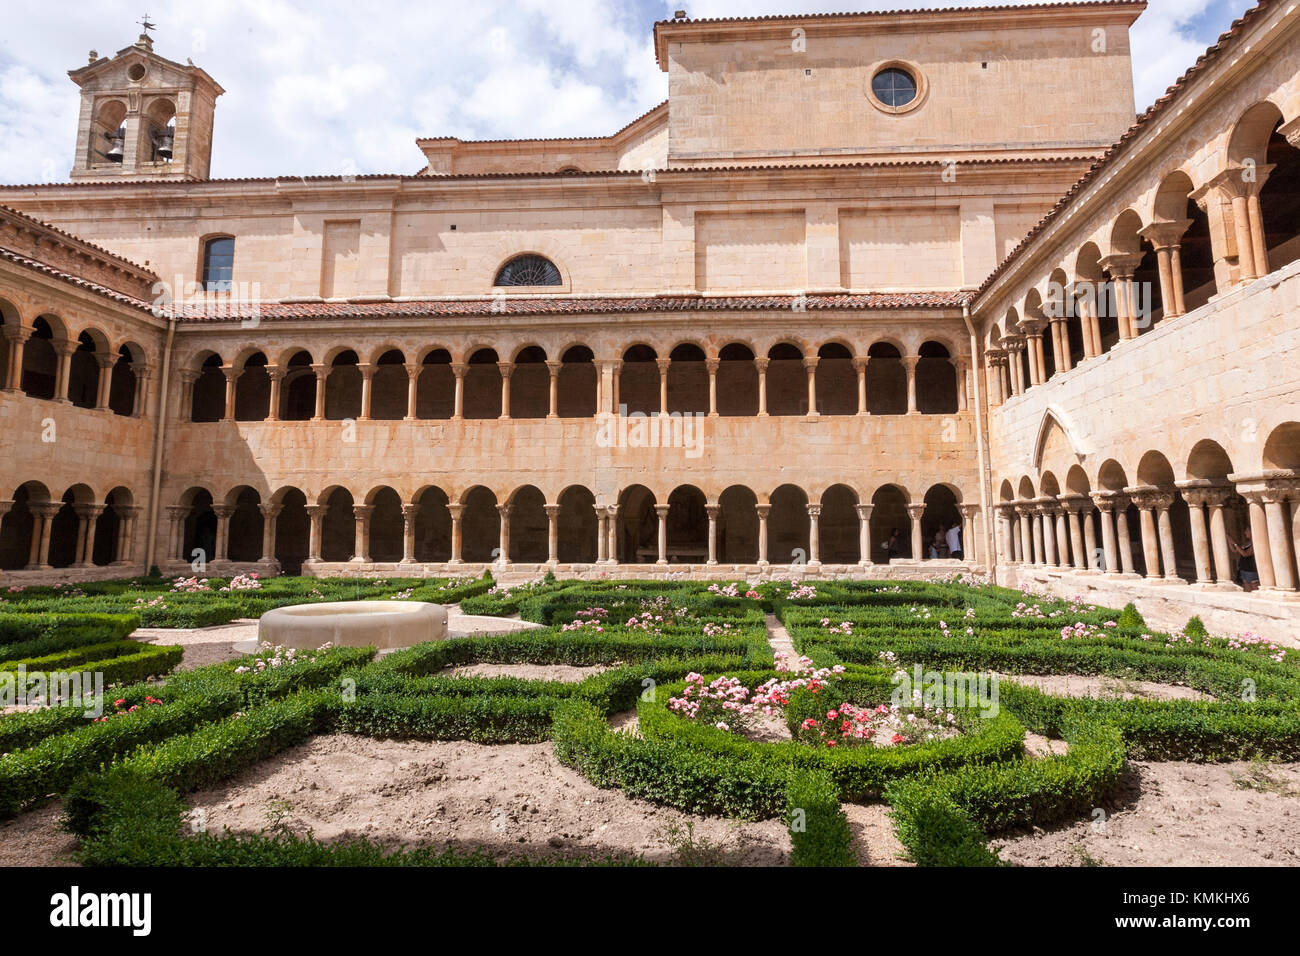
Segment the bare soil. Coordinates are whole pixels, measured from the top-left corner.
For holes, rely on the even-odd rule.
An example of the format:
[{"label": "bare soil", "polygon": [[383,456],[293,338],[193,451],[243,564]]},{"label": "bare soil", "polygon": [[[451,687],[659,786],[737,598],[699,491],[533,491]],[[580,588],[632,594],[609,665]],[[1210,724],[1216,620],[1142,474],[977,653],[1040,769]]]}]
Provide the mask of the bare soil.
[{"label": "bare soil", "polygon": [[250,834],[277,824],[328,841],[361,835],[394,848],[424,846],[482,849],[498,859],[520,854],[544,859],[633,854],[658,862],[711,862],[748,865],[785,865],[790,849],[788,833],[779,819],[750,823],[684,814],[596,787],[555,759],[552,744],[487,746],[461,742],[386,741],[347,735],[319,737],[268,760],[220,787],[194,794],[190,805],[204,810],[209,828]]},{"label": "bare soil", "polygon": [[480,663],[469,665],[461,665],[446,668],[439,672],[442,676],[469,677],[513,677],[531,680],[570,682],[578,682],[609,669],[604,666],[580,666],[556,664],[549,665],[535,664],[506,664]]},{"label": "bare soil", "polygon": [[1300,763],[1286,764],[1151,762],[1134,761],[1117,794],[1100,808],[1105,817],[1093,816],[1062,827],[1000,837],[990,843],[1006,861],[1023,866],[1300,866]]},{"label": "bare soil", "polygon": [[1214,700],[1212,696],[1186,686],[1091,675],[1013,675],[999,674],[997,678],[1033,688],[1050,695],[1070,697],[1081,697],[1165,700],[1188,700],[1205,701]]},{"label": "bare soil", "polygon": [[54,801],[9,820],[0,821],[0,867],[61,866],[77,865],[72,858],[78,843],[75,836],[60,829],[58,824],[62,814],[62,801]]}]

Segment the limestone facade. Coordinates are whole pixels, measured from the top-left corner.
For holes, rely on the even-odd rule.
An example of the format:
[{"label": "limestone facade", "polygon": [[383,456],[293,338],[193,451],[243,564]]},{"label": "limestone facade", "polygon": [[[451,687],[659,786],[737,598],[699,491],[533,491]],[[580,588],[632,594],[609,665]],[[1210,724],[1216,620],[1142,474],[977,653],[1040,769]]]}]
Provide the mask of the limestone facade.
[{"label": "limestone facade", "polygon": [[[11,581],[102,575],[151,563],[181,572],[197,554],[220,569],[255,567],[319,573],[441,573],[494,563],[504,572],[889,575],[985,570],[1007,581],[1071,589],[1183,589],[1227,628],[1259,615],[1289,627],[1300,546],[1296,174],[1300,15],[1274,2],[1260,3],[1135,125],[1127,32],[1143,3],[1106,2],[917,13],[657,23],[654,36],[670,99],[608,138],[507,142],[418,141],[427,165],[416,174],[243,180],[122,175],[0,190],[15,227],[0,235],[5,377],[0,414],[19,454],[0,464],[0,566]],[[1245,595],[1235,583],[1245,525],[1252,527],[1262,589]],[[900,70],[916,84],[913,100],[891,107],[872,91],[882,70]],[[234,240],[230,283],[195,295],[213,264],[213,240]],[[97,68],[107,78],[142,55],[131,47]],[[961,530],[962,558],[949,558],[943,532]],[[39,427],[53,416],[60,440],[41,444]],[[128,372],[140,384],[129,407],[121,397]],[[86,361],[109,370],[91,387]]]}]

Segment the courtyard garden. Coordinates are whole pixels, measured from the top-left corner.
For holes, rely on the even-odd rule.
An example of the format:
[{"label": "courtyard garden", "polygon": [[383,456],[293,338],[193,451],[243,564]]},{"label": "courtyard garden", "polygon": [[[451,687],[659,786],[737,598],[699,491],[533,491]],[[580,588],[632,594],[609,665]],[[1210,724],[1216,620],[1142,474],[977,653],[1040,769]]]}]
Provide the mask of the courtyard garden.
[{"label": "courtyard garden", "polygon": [[[539,581],[503,586],[488,578],[425,579],[245,578],[146,579],[0,592],[0,679],[10,691],[30,675],[99,675],[96,698],[62,702],[56,679],[0,717],[0,863],[77,862],[87,865],[369,865],[688,864],[960,866],[1300,862],[1300,652],[1247,635],[1209,635],[1196,619],[1172,634],[1151,630],[1137,613],[966,582],[735,581]],[[379,655],[371,648],[223,648],[222,659],[194,664],[192,635],[249,624],[272,607],[308,602],[373,599],[428,601],[455,606],[464,619],[503,625]]]}]

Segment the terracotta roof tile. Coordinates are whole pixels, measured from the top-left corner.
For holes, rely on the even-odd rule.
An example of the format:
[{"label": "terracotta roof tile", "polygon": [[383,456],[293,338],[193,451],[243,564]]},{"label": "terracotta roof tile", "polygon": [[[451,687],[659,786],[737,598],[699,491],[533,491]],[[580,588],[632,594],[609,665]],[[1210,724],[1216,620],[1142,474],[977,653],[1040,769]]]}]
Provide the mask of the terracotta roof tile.
[{"label": "terracotta roof tile", "polygon": [[[796,296],[668,296],[582,298],[575,297],[537,298],[476,299],[375,302],[283,302],[260,305],[259,318],[263,320],[421,318],[502,315],[568,315],[789,310],[796,304]],[[855,293],[809,295],[802,298],[807,311],[851,310],[862,311],[908,309],[959,309],[970,300],[970,292]],[[207,315],[196,309],[182,316],[185,322],[223,321],[234,316],[227,314]]]},{"label": "terracotta roof tile", "polygon": [[1240,37],[1245,28],[1274,4],[1277,0],[1260,0],[1235,21],[1203,55],[1140,116],[1115,144],[1110,147],[1068,191],[981,284],[976,293],[976,298],[988,290],[994,282],[1009,270],[1032,243],[1049,225],[1074,203],[1083,190],[1122,155],[1148,126],[1182,97],[1191,81],[1221,57]]},{"label": "terracotta roof tile", "polygon": [[0,259],[12,262],[92,292],[133,308],[152,312],[152,304],[55,268],[47,264],[15,252],[6,248],[0,247]]}]

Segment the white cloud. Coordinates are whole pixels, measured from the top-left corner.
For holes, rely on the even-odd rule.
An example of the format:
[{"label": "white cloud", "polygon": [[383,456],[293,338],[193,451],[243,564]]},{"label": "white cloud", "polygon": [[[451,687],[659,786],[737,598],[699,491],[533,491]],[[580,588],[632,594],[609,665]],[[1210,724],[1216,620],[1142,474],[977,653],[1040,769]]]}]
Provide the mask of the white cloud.
[{"label": "white cloud", "polygon": [[[457,135],[463,138],[519,138],[610,134],[666,97],[667,82],[654,60],[650,26],[684,5],[693,17],[834,11],[843,5],[875,10],[909,5],[895,0],[677,0],[665,3],[654,0],[395,0],[366,6],[347,0],[172,0],[152,8],[157,52],[183,63],[190,56],[228,90],[218,103],[212,175],[222,177],[357,172],[412,172],[422,167],[415,136]],[[64,178],[71,165],[79,98],[65,71],[85,63],[88,48],[109,55],[135,41],[139,5],[125,0],[59,0],[10,14],[0,45],[0,181],[14,183]],[[1187,37],[1183,27],[1212,8],[1212,0],[1154,0],[1132,33],[1139,110],[1159,96],[1228,23],[1213,23],[1208,36]]]}]

